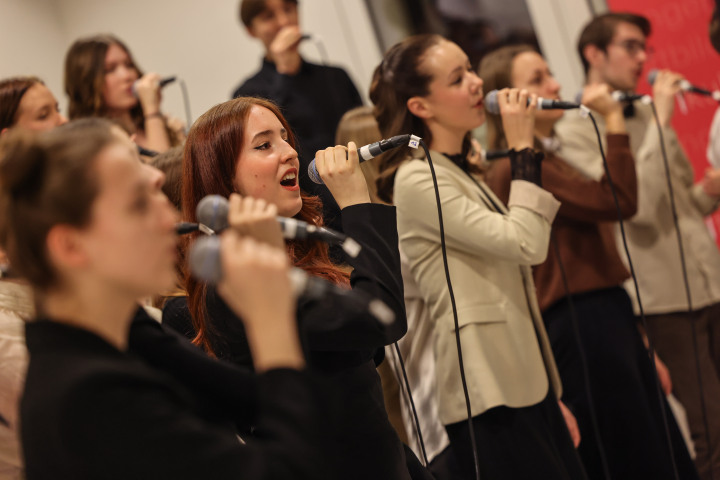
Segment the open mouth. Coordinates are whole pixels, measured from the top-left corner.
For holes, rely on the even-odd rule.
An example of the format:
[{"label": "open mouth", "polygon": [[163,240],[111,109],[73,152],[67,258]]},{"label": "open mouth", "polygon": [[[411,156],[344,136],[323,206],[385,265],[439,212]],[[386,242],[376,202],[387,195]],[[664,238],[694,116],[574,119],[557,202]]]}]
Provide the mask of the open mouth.
[{"label": "open mouth", "polygon": [[291,169],[284,175],[280,182],[281,185],[286,188],[292,188],[297,186],[297,172],[295,169]]}]

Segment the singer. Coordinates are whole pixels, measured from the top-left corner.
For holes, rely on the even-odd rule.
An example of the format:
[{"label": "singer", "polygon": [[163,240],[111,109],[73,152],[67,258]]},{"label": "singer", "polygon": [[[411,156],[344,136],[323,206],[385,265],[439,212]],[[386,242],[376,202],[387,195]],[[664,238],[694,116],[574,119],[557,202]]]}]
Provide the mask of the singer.
[{"label": "singer", "polygon": [[304,37],[299,25],[298,0],[240,0],[239,17],[248,34],[263,44],[265,53],[260,70],[242,83],[233,93],[233,98],[244,96],[255,96],[271,100],[282,108],[284,114],[293,129],[299,146],[300,170],[300,186],[305,192],[320,196],[323,202],[325,224],[336,230],[341,230],[341,225],[338,206],[326,187],[316,185],[307,178],[307,168],[316,151],[333,144],[335,131],[339,121],[345,112],[362,104],[362,100],[353,82],[344,70],[334,66],[313,64],[304,60],[299,51],[299,46]]},{"label": "singer", "polygon": [[[657,403],[656,396],[642,382],[652,381],[652,373],[646,351],[634,322],[630,299],[621,284],[630,276],[616,249],[612,223],[618,215],[606,175],[596,181],[585,177],[561,158],[564,153],[563,145],[554,137],[554,125],[564,115],[561,110],[537,112],[535,124],[535,144],[546,153],[542,172],[543,186],[555,195],[562,203],[553,227],[553,245],[545,262],[533,269],[540,307],[563,383],[563,400],[576,415],[582,436],[578,450],[589,477],[595,479],[605,478],[598,448],[606,452],[611,478],[628,478],[627,471],[634,471],[633,478],[655,478],[654,463],[643,454],[651,438],[658,457],[663,455],[663,435],[657,435],[660,427],[653,413]],[[621,105],[612,98],[608,84],[592,84],[584,89],[581,102],[601,115],[607,127],[607,159],[623,218],[627,219],[636,213],[637,198],[635,166],[631,152]],[[486,89],[513,87],[524,88],[543,97],[558,98],[560,88],[543,58],[530,46],[504,47],[485,56],[479,69]],[[488,183],[503,201],[508,200],[511,175],[509,161],[493,162],[488,174]],[[500,118],[491,115],[489,129],[490,148],[504,148],[506,141]],[[578,322],[582,347],[578,347],[574,331],[574,321]],[[578,348],[585,350],[588,367],[588,379],[583,368],[583,356]],[[598,431],[593,428],[591,404],[597,413]],[[573,306],[577,313],[575,321],[572,315]]]},{"label": "singer", "polygon": [[407,39],[391,48],[375,71],[370,94],[383,137],[412,132],[426,140],[432,152],[442,206],[449,270],[452,279],[460,329],[456,332],[444,268],[434,188],[427,160],[405,148],[388,152],[382,162],[377,192],[381,199],[394,201],[397,209],[400,245],[434,324],[434,346],[439,413],[459,461],[469,478],[474,478],[473,455],[457,355],[456,334],[461,338],[481,478],[513,479],[542,478],[565,479],[586,479],[558,404],[561,389],[559,377],[538,308],[529,265],[541,263],[546,258],[551,224],[560,203],[540,187],[540,161],[531,147],[536,98],[516,89],[500,91],[499,99],[513,164],[513,182],[509,211],[480,178],[472,175],[465,163],[470,146],[469,132],[484,122],[482,80],[473,72],[466,54],[455,44],[437,35],[418,35]]},{"label": "singer", "polygon": [[[162,332],[162,326],[146,318],[144,326],[132,322],[139,297],[155,294],[171,286],[175,278],[176,213],[160,190],[163,174],[139,162],[136,150],[123,130],[103,119],[82,119],[34,137],[20,131],[5,135],[1,142],[0,243],[7,251],[13,266],[33,287],[39,317],[25,325],[30,361],[21,407],[23,451],[29,480],[51,478],[139,478],[210,479],[327,478],[318,434],[323,434],[313,396],[315,390],[305,372],[288,276],[288,263],[283,252],[239,237],[232,232],[222,240],[226,273],[222,287],[225,297],[247,324],[256,367],[262,374],[242,385],[249,388],[244,402],[215,403],[224,394],[209,396],[199,387],[204,381],[175,366],[174,372],[155,366],[168,359],[151,357],[159,352],[171,354],[192,372],[223,371],[232,382],[243,379],[240,370],[232,371],[180,344],[177,337]],[[241,445],[230,422],[250,409],[259,415],[255,421],[263,433],[263,439],[248,439]],[[237,393],[237,385],[226,385],[223,391]],[[133,351],[133,340],[148,352]],[[255,409],[253,395],[263,408]]]},{"label": "singer", "polygon": [[[697,454],[696,464],[703,479],[710,479],[709,471],[712,467],[715,478],[720,478],[720,401],[720,360],[708,353],[714,350],[715,340],[720,332],[720,254],[704,223],[704,216],[716,211],[720,198],[720,170],[709,170],[703,180],[695,184],[693,170],[670,124],[674,110],[675,96],[680,90],[681,74],[661,70],[653,85],[653,95],[666,146],[692,300],[692,312],[688,304],[658,130],[650,106],[635,102],[625,111],[632,114],[626,120],[631,149],[635,158],[638,187],[637,213],[625,225],[628,243],[636,273],[650,336],[658,354],[666,363],[671,375],[673,392],[686,409]],[[577,47],[586,70],[586,83],[606,82],[615,90],[635,91],[647,58],[645,47],[651,26],[646,18],[632,14],[610,13],[593,18],[583,30]],[[596,137],[591,123],[570,113],[558,125],[557,132],[563,146],[563,154],[579,169],[595,179],[602,168]],[[696,327],[706,406],[713,452],[708,452],[692,335],[693,322]],[[682,461],[678,468],[688,467],[687,478],[693,478],[692,466],[685,448],[678,442],[675,456]],[[627,280],[625,287],[634,301],[634,285]],[[648,454],[647,461],[657,465],[659,456]],[[666,464],[666,474],[655,478],[673,478]],[[618,231],[615,244],[622,246]],[[634,304],[635,313],[639,314],[638,304]],[[605,129],[604,123],[599,121],[601,131]]]},{"label": "singer", "polygon": [[[369,204],[369,193],[359,166],[356,148],[351,143],[348,160],[345,147],[330,148],[315,154],[319,172],[340,207],[343,231],[364,246],[358,257],[345,259],[353,268],[352,274],[329,260],[326,245],[317,241],[287,241],[287,252],[293,264],[309,273],[341,286],[352,286],[382,300],[393,309],[397,320],[390,326],[381,325],[372,315],[331,296],[323,300],[301,302],[298,307],[298,319],[310,367],[330,377],[330,387],[322,405],[329,418],[343,428],[332,437],[327,454],[340,478],[356,479],[381,478],[406,480],[410,478],[403,447],[387,418],[380,383],[373,360],[379,350],[401,337],[406,331],[394,207]],[[208,194],[253,196],[273,206],[279,215],[296,218],[317,225],[322,225],[320,200],[304,193],[298,183],[299,163],[293,132],[277,106],[266,100],[240,97],[212,108],[196,121],[189,134],[184,157],[183,212],[185,220],[194,222],[196,204]],[[191,279],[187,282],[188,302],[196,332],[195,343],[217,357],[248,367],[253,367],[244,329],[213,288]],[[409,461],[423,473],[417,459],[410,453]],[[258,230],[252,225],[234,225],[245,231]]]},{"label": "singer", "polygon": [[134,140],[139,146],[161,153],[173,146],[181,144],[185,139],[184,126],[180,120],[163,115],[160,108],[160,76],[155,73],[143,74],[137,65],[129,49],[121,40],[111,35],[98,35],[76,40],[65,56],[65,90],[69,98],[69,118],[74,119],[92,116],[107,117],[118,123],[130,135],[135,135]]}]

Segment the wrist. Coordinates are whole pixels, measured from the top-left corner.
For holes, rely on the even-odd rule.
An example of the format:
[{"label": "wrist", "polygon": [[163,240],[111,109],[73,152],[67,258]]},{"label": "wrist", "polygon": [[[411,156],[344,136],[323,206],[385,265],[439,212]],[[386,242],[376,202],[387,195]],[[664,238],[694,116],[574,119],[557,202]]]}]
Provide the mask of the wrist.
[{"label": "wrist", "polygon": [[146,114],[144,114],[144,119],[147,120],[155,118],[163,119],[163,114],[159,111],[153,111],[153,112]]}]

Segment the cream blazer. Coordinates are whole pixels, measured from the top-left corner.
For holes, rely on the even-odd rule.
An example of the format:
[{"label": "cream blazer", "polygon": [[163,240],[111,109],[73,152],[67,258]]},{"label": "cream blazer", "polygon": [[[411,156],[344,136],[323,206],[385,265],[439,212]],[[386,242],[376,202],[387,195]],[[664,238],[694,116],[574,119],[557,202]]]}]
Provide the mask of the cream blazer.
[{"label": "cream blazer", "polygon": [[[472,178],[441,153],[431,152],[441,198],[449,268],[458,314],[464,365],[473,417],[495,406],[526,407],[542,401],[551,383],[557,397],[561,396],[561,384],[537,302],[530,266],[544,262],[547,253],[551,225],[560,203],[548,192],[529,182],[512,181],[508,211],[483,182]],[[459,370],[454,323],[441,252],[438,217],[434,189],[428,163],[423,159],[409,159],[398,168],[394,184],[394,202],[396,206],[400,247],[407,257],[409,267],[430,313],[429,317],[433,323],[437,394],[440,419],[446,425],[468,418]]]},{"label": "cream blazer", "polygon": [[[676,234],[658,132],[650,106],[636,103],[636,115],[626,120],[631,149],[635,158],[637,177],[638,205],[637,214],[625,222],[629,250],[637,277],[645,314],[659,314],[687,311],[688,307]],[[718,200],[707,195],[700,184],[695,182],[693,169],[673,129],[667,126],[663,132],[675,199],[693,305],[697,309],[720,302],[720,252],[705,223],[704,218],[718,208]],[[595,132],[589,119],[580,118],[576,112],[567,113],[556,126],[556,132],[561,141],[563,158],[591,178],[602,176],[603,169]],[[640,314],[633,282],[629,278],[624,285],[633,303],[635,313]],[[628,265],[619,228],[616,228],[616,243],[622,259]],[[605,123],[600,117],[598,123],[603,139],[605,138]]]}]

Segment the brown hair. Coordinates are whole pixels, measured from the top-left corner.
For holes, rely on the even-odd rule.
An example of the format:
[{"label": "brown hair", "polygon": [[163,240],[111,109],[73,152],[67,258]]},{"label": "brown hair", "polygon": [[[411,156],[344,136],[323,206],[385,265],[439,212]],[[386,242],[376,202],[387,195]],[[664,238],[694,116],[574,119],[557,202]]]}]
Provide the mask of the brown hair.
[{"label": "brown hair", "polygon": [[[73,119],[94,116],[101,117],[106,116],[107,111],[103,96],[105,78],[105,59],[109,47],[114,44],[122,48],[127,54],[133,67],[138,73],[138,77],[143,75],[133,58],[131,52],[121,40],[111,34],[103,34],[79,39],[74,42],[66,54],[64,77],[65,90],[69,98],[69,118]],[[142,129],[144,120],[142,109],[139,102],[131,111],[133,122],[138,129]]]},{"label": "brown hair", "polygon": [[[290,126],[276,105],[267,100],[249,97],[240,97],[215,106],[198,118],[189,132],[183,158],[182,212],[185,221],[196,222],[195,208],[201,199],[207,195],[215,194],[227,197],[235,191],[234,180],[244,137],[244,127],[251,109],[255,106],[267,108],[276,116],[288,133],[288,143],[295,149],[295,140]],[[287,245],[289,255],[294,265],[303,269],[309,273],[340,285],[349,286],[349,276],[330,261],[326,244],[318,241],[310,242],[289,241]],[[193,342],[214,354],[213,341],[221,340],[222,336],[213,326],[206,310],[207,286],[186,274],[186,289],[188,293],[188,305],[193,318],[193,324],[197,335]],[[315,225],[322,225],[322,204],[319,198],[301,193],[302,207],[296,218]]]},{"label": "brown hair", "polygon": [[23,76],[21,77],[13,77],[0,80],[0,131],[6,128],[9,128],[15,124],[17,120],[19,106],[24,95],[31,87],[37,84],[44,84],[39,78],[32,76]]},{"label": "brown hair", "polygon": [[[266,0],[241,0],[239,7],[239,18],[246,28],[250,28],[253,20],[266,9]],[[298,0],[284,0],[285,3],[298,4]]]},{"label": "brown hair", "polygon": [[[402,134],[412,134],[422,137],[428,146],[432,143],[431,133],[423,121],[408,110],[406,101],[415,96],[425,96],[429,94],[429,85],[432,79],[431,75],[421,70],[421,64],[427,50],[445,40],[442,36],[434,34],[424,34],[409,37],[389,49],[380,65],[375,69],[370,89],[370,98],[374,105],[373,113],[384,138]],[[396,172],[401,163],[409,156],[411,151],[409,147],[393,149],[379,164],[380,173],[377,182],[377,193],[379,198],[386,202],[392,202],[393,185]],[[464,143],[463,154],[469,151],[469,134]]]},{"label": "brown hair", "polygon": [[181,195],[182,191],[182,163],[184,150],[184,146],[176,146],[152,158],[150,164],[165,174],[165,181],[162,187],[162,190],[174,206],[180,211],[182,207]]},{"label": "brown hair", "polygon": [[118,139],[112,132],[112,122],[100,119],[87,119],[69,123],[47,132],[40,133],[19,131],[11,132],[0,141],[0,244],[7,253],[14,270],[21,276],[25,278],[40,292],[57,285],[59,278],[48,257],[45,243],[48,232],[55,224],[68,224],[79,228],[87,225],[90,220],[92,204],[98,193],[98,186],[94,168],[97,155],[109,144]]},{"label": "brown hair", "polygon": [[[358,148],[364,145],[379,141],[382,137],[376,120],[373,114],[373,108],[368,106],[360,106],[352,109],[346,112],[342,117],[338,125],[335,139],[336,145],[346,145],[351,141],[355,142]],[[372,201],[378,203],[376,181],[379,175],[379,168],[378,166],[385,154],[382,154],[370,161],[366,161],[360,164],[361,169],[365,177],[366,181]]]},{"label": "brown hair", "polygon": [[[485,95],[492,90],[497,90],[511,87],[512,83],[511,78],[513,62],[516,56],[526,52],[538,52],[532,45],[513,45],[500,48],[489,53],[485,56],[481,62],[478,70],[478,74],[483,80],[483,89]],[[502,149],[507,148],[507,145],[502,124],[501,116],[492,114],[486,111],[487,117],[487,149]]]},{"label": "brown hair", "polygon": [[578,43],[578,52],[586,75],[589,70],[589,64],[584,55],[585,46],[593,45],[606,52],[608,46],[611,42],[618,24],[621,23],[628,23],[636,26],[641,30],[645,37],[649,36],[651,32],[651,26],[649,20],[643,16],[626,12],[609,12],[595,17],[585,26],[581,33]]}]

